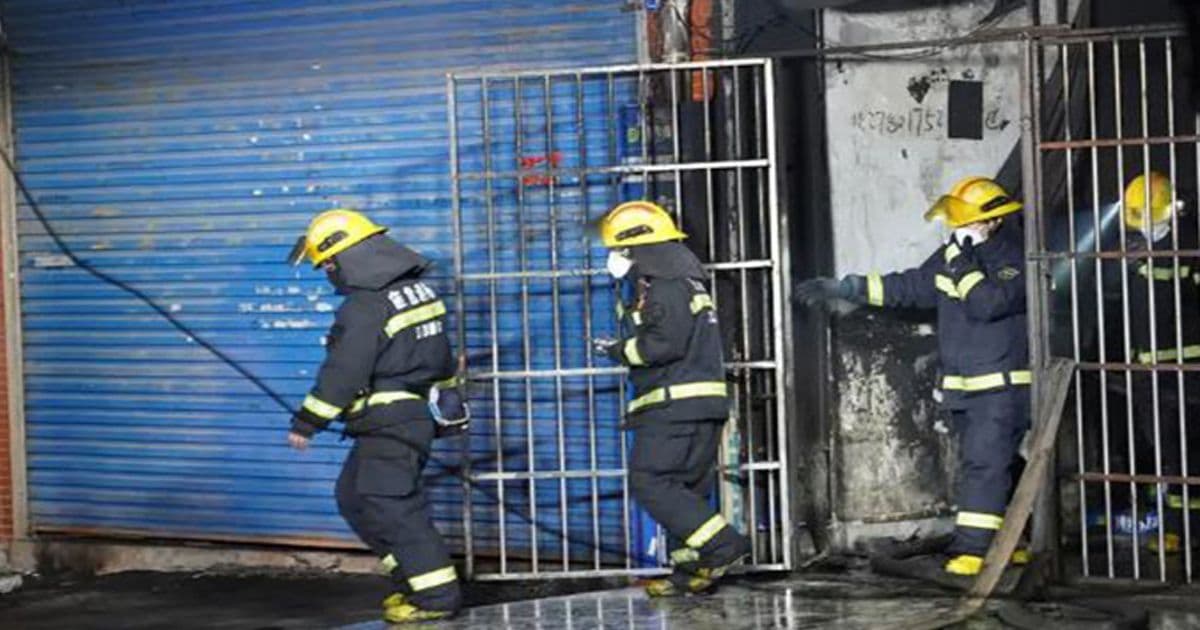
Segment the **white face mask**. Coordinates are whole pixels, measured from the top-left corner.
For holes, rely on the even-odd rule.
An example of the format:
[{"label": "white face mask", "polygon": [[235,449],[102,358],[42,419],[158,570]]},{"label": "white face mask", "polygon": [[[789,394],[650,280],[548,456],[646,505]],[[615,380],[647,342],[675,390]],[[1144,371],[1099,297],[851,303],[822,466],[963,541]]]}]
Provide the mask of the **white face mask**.
[{"label": "white face mask", "polygon": [[962,244],[969,238],[973,245],[977,246],[985,242],[990,235],[990,231],[980,224],[973,224],[955,228],[953,234],[955,242]]},{"label": "white face mask", "polygon": [[1153,225],[1150,233],[1142,232],[1151,243],[1155,243],[1169,235],[1171,231],[1171,224],[1168,220],[1160,223]]},{"label": "white face mask", "polygon": [[627,275],[633,265],[633,261],[626,255],[618,251],[613,250],[609,252],[606,263],[607,270],[615,279],[620,279]]}]

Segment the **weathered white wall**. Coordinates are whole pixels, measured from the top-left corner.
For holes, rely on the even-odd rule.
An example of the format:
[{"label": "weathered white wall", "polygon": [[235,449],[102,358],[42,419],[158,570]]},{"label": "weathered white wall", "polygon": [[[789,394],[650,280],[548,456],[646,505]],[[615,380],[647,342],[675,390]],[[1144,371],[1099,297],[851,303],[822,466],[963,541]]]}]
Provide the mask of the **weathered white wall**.
[{"label": "weathered white wall", "polygon": [[[827,64],[827,117],[830,153],[831,207],[836,248],[835,263],[838,274],[902,268],[919,264],[940,243],[942,229],[925,222],[921,216],[932,202],[963,176],[995,174],[1019,138],[1019,44],[1009,43],[955,48],[919,60],[877,59]],[[971,32],[995,4],[993,0],[979,0],[936,8],[882,13],[847,13],[827,10],[824,24],[828,41],[847,45],[945,37]],[[985,134],[982,140],[947,139],[948,81],[958,79],[983,81]],[[997,26],[1018,26],[1025,23],[1023,11],[1015,11]]]}]

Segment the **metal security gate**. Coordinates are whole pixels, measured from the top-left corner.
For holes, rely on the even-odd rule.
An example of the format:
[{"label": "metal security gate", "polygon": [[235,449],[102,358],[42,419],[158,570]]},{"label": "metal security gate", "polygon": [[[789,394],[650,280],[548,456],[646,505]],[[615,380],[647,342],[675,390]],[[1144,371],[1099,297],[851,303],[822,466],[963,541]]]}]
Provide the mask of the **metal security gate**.
[{"label": "metal security gate", "polygon": [[[1194,568],[1192,545],[1197,522],[1185,516],[1200,506],[1200,494],[1190,487],[1200,482],[1188,445],[1200,439],[1200,384],[1196,380],[1200,350],[1186,331],[1199,324],[1192,315],[1200,302],[1200,256],[1195,194],[1200,160],[1197,114],[1183,73],[1181,29],[1134,27],[1028,40],[1029,78],[1025,86],[1034,124],[1026,129],[1026,177],[1034,239],[1029,244],[1034,263],[1042,266],[1041,313],[1035,321],[1035,345],[1041,353],[1072,357],[1079,363],[1060,448],[1061,469],[1072,473],[1060,487],[1063,540],[1079,549],[1066,556],[1074,572],[1086,576],[1191,582]],[[1156,241],[1139,236],[1141,224],[1126,225],[1123,192],[1137,176],[1158,172],[1175,184],[1169,202],[1185,202],[1185,211],[1172,213],[1169,236]],[[1141,195],[1151,192],[1148,185],[1135,185]]]},{"label": "metal security gate", "polygon": [[659,573],[667,563],[663,535],[631,499],[626,481],[627,436],[620,428],[627,393],[622,368],[590,354],[590,337],[616,332],[616,287],[603,270],[604,251],[589,235],[589,225],[620,200],[652,198],[672,210],[690,235],[689,246],[708,264],[726,343],[728,375],[736,403],[722,438],[718,501],[725,516],[754,541],[751,563],[757,569],[788,569],[792,563],[787,451],[788,355],[786,224],[778,209],[772,68],[769,60],[735,60],[667,65],[618,66],[516,73],[450,75],[447,82],[455,218],[459,346],[469,352],[476,420],[470,437],[464,522],[468,571],[477,578]]}]

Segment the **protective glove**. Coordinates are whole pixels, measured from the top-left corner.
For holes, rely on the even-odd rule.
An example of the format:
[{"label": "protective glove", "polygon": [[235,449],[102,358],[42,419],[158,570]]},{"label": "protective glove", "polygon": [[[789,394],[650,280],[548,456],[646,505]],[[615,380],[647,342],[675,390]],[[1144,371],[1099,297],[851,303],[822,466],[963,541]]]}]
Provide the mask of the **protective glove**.
[{"label": "protective glove", "polygon": [[864,300],[865,288],[865,280],[862,276],[848,275],[841,280],[825,277],[819,277],[801,281],[794,286],[792,298],[794,302],[810,306],[822,304],[827,305],[837,299],[841,299],[860,304]]},{"label": "protective glove", "polygon": [[980,265],[978,261],[975,245],[982,241],[976,241],[973,234],[959,235],[961,228],[955,231],[954,240],[960,250],[960,254],[946,264],[946,270],[956,283],[967,274],[980,269]]},{"label": "protective glove", "polygon": [[468,430],[471,417],[469,407],[458,387],[441,388],[435,384],[430,390],[428,400],[430,411],[437,425],[435,436],[440,438],[464,433]]},{"label": "protective glove", "polygon": [[617,339],[610,337],[598,337],[591,340],[594,354],[607,357],[612,356],[613,349],[620,343]]}]

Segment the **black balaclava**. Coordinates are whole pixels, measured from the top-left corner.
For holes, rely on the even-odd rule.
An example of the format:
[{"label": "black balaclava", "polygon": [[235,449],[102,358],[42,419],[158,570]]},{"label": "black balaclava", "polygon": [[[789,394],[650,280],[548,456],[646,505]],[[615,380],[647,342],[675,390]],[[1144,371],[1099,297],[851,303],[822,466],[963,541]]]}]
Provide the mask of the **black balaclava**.
[{"label": "black balaclava", "polygon": [[345,294],[355,290],[379,290],[405,276],[419,276],[431,263],[415,251],[381,234],[370,237],[333,257],[334,269],[326,274],[339,294]]}]

